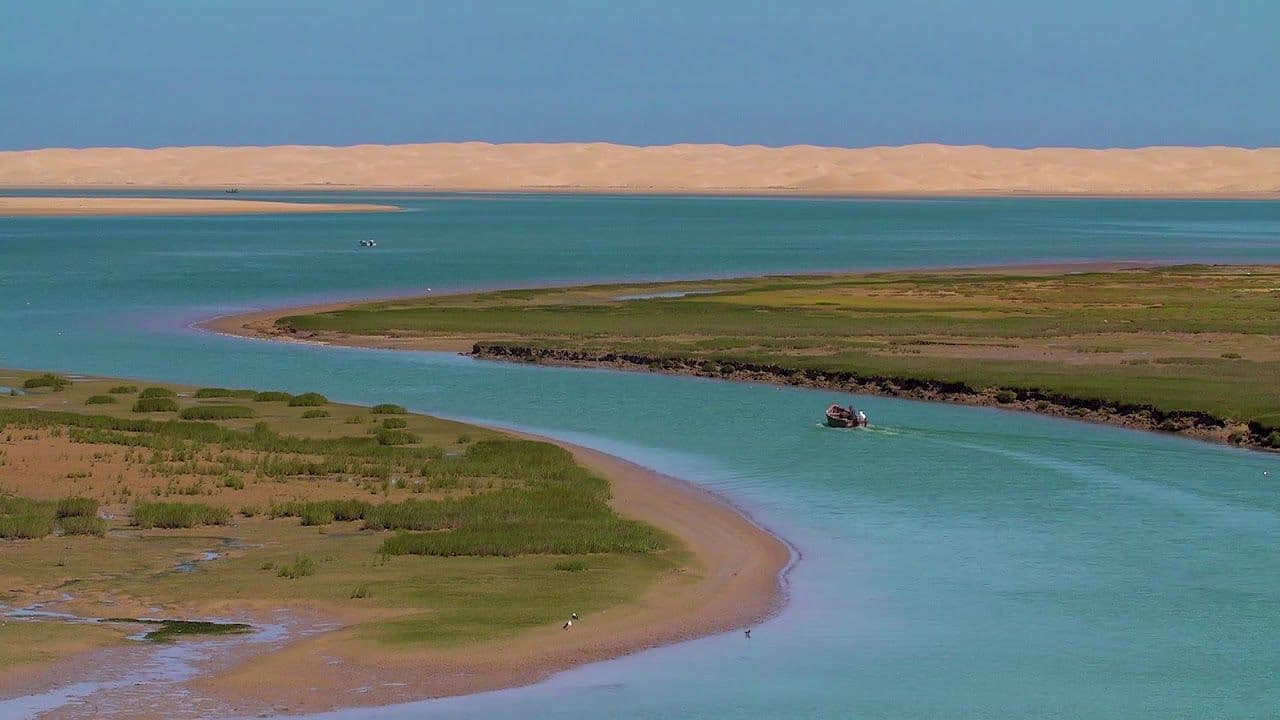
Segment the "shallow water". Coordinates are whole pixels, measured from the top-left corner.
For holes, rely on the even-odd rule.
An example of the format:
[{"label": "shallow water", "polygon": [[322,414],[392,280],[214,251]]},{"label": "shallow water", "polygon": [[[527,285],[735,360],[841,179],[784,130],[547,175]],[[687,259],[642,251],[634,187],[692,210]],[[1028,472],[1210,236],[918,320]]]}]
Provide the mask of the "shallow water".
[{"label": "shallow water", "polygon": [[[1178,439],[992,410],[875,398],[858,400],[877,426],[868,432],[842,432],[818,426],[830,393],[674,377],[483,363],[448,354],[295,346],[201,334],[185,328],[194,319],[249,307],[431,287],[438,290],[626,278],[707,277],[759,272],[1113,259],[1280,262],[1280,202],[980,200],[878,201],[492,196],[465,199],[395,196],[412,211],[391,215],[0,219],[0,365],[224,385],[321,391],[340,401],[401,403],[414,409],[524,428],[597,447],[720,492],[795,544],[802,557],[789,576],[790,601],[781,615],[746,637],[732,633],[578,669],[529,688],[387,709],[341,713],[344,718],[492,717],[923,718],[1121,717],[1143,718],[1270,717],[1279,705],[1280,560],[1273,548],[1280,529],[1280,458]],[[366,236],[379,240],[375,251],[355,246]]]}]

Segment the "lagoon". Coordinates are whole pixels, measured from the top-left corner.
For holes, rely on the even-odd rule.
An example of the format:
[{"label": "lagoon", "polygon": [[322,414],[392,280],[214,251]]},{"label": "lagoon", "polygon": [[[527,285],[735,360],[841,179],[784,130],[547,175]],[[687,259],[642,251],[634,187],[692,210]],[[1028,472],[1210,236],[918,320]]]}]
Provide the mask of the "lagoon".
[{"label": "lagoon", "polygon": [[[795,718],[1270,717],[1279,705],[1280,625],[1280,458],[1185,440],[999,411],[873,398],[859,400],[879,427],[861,435],[823,429],[818,422],[830,393],[675,377],[485,363],[448,354],[296,346],[210,335],[187,328],[195,319],[258,307],[343,297],[604,280],[708,277],[775,272],[1104,260],[1280,262],[1280,202],[992,199],[866,200],[241,193],[247,199],[390,202],[409,211],[386,215],[0,219],[0,365],[208,384],[321,391],[338,401],[399,403],[416,410],[531,430],[596,447],[717,491],[796,546],[786,609],[747,638],[735,632],[570,671],[534,687],[399,707],[338,713],[341,718],[600,717]],[[378,249],[362,252],[356,243],[372,236]]]}]

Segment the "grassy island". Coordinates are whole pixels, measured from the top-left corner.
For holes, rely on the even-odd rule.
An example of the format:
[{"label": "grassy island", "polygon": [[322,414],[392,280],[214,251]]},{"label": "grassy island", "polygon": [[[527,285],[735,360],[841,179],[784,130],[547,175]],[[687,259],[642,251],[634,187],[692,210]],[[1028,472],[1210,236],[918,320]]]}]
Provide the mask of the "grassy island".
[{"label": "grassy island", "polygon": [[358,344],[371,338],[395,338],[396,348],[466,338],[480,357],[644,369],[1002,406],[1187,434],[1261,448],[1280,446],[1280,267],[1192,265],[1076,272],[1006,269],[820,275],[503,291],[369,303],[332,311],[279,318],[276,331],[298,337]]}]

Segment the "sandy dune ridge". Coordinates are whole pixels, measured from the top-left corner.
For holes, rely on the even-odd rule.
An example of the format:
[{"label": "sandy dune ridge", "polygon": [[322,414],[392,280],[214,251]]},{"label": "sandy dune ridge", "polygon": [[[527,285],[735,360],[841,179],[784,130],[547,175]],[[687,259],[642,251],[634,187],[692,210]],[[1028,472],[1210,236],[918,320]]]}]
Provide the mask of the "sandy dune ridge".
[{"label": "sandy dune ridge", "polygon": [[726,193],[762,193],[826,195],[995,194],[1280,197],[1280,148],[1164,147],[1101,150],[1066,148],[1017,149],[926,144],[897,147],[839,148],[809,146],[768,147],[688,144],[640,147],[602,143],[502,144],[470,142],[398,145],[320,146],[43,149],[0,152],[0,187],[211,187],[343,189],[374,188],[455,191],[508,191]]}]

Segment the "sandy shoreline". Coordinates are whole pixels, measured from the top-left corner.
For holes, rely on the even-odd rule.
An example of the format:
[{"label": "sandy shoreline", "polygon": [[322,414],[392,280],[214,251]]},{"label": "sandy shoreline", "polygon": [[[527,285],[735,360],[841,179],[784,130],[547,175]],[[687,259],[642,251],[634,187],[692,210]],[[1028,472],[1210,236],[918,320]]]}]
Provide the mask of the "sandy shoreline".
[{"label": "sandy shoreline", "polygon": [[451,192],[491,192],[808,195],[813,196],[1103,196],[1194,198],[1280,198],[1280,148],[1162,147],[1099,149],[1059,148],[1020,149],[926,144],[895,147],[846,148],[806,146],[769,147],[698,144],[641,147],[599,143],[509,143],[466,142],[397,145],[319,146],[42,149],[0,152],[0,187],[125,188],[230,188],[317,190],[405,190]]},{"label": "sandy shoreline", "polygon": [[583,465],[610,479],[614,507],[623,515],[656,525],[679,538],[693,555],[689,566],[659,579],[638,602],[583,616],[569,632],[557,627],[523,633],[508,640],[453,649],[380,653],[373,647],[351,647],[350,638],[338,631],[299,641],[278,652],[253,658],[227,671],[193,681],[185,687],[198,695],[213,697],[243,713],[315,713],[336,708],[380,706],[515,687],[535,683],[561,670],[755,624],[777,612],[783,601],[782,574],[793,556],[789,547],[728,504],[704,490],[606,454],[561,441],[515,432],[520,436],[552,442],[570,450]]},{"label": "sandy shoreline", "polygon": [[0,217],[15,216],[130,216],[312,213],[363,212],[383,212],[398,211],[398,207],[387,205],[350,203],[309,203],[228,199],[114,197],[50,197],[14,196],[0,198]]}]

